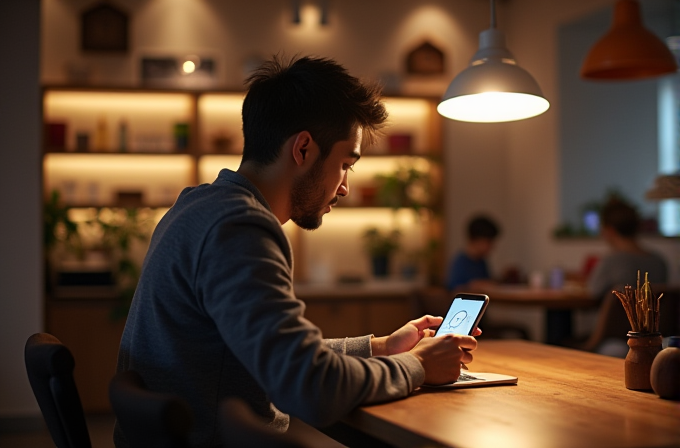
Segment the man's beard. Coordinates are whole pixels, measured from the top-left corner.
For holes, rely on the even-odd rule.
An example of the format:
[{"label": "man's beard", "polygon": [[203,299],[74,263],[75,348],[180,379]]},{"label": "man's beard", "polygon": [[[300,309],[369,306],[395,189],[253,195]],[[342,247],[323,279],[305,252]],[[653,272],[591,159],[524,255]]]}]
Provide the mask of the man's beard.
[{"label": "man's beard", "polygon": [[326,189],[322,188],[323,168],[323,160],[317,159],[308,173],[298,180],[294,182],[291,193],[291,220],[300,227],[307,230],[316,230],[322,223],[323,211],[327,206],[337,202],[337,197],[332,201],[326,203]]}]

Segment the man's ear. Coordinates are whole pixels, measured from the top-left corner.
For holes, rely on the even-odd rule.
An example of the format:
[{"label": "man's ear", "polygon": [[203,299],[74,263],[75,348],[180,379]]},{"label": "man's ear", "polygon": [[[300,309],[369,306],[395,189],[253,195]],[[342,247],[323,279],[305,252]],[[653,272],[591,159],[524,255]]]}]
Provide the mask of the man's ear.
[{"label": "man's ear", "polygon": [[301,166],[310,160],[311,156],[310,152],[313,152],[314,148],[314,141],[311,135],[308,131],[303,131],[298,133],[293,142],[292,149],[292,155],[297,165]]}]

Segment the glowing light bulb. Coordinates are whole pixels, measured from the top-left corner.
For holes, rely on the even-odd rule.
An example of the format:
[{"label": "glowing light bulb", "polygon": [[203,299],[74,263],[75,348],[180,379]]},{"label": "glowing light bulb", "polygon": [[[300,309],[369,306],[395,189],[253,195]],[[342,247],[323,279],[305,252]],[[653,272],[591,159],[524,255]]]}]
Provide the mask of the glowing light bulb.
[{"label": "glowing light bulb", "polygon": [[196,63],[190,60],[188,60],[183,63],[182,68],[182,69],[185,74],[189,74],[193,73],[196,69]]}]

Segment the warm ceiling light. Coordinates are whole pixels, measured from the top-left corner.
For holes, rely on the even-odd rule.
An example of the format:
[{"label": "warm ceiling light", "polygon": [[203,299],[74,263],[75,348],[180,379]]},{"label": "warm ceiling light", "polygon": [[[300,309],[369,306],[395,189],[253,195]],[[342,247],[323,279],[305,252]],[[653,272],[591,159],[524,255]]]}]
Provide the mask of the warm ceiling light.
[{"label": "warm ceiling light", "polygon": [[619,0],[615,6],[612,27],[591,49],[586,58],[581,69],[581,77],[596,80],[629,80],[640,79],[674,73],[677,69],[676,61],[672,53],[662,40],[643,26],[641,18],[640,6],[637,0]]},{"label": "warm ceiling light", "polygon": [[183,63],[182,69],[185,74],[190,74],[194,72],[196,68],[196,64],[192,61],[188,60]]},{"label": "warm ceiling light", "polygon": [[544,113],[549,107],[549,102],[544,98],[539,86],[530,74],[518,66],[512,54],[506,47],[504,34],[496,28],[495,3],[491,0],[491,28],[480,33],[480,47],[471,60],[470,65],[452,81],[437,109],[441,115],[456,120],[472,122],[503,122],[525,119]]}]

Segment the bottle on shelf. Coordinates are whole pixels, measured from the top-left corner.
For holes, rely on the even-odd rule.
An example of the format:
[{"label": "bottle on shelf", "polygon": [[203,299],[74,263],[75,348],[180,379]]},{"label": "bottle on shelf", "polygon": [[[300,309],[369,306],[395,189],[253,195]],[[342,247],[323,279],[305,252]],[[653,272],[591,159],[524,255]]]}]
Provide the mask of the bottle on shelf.
[{"label": "bottle on shelf", "polygon": [[189,141],[189,123],[175,123],[174,127],[175,149],[180,152],[186,151],[188,149]]},{"label": "bottle on shelf", "polygon": [[123,119],[119,122],[118,148],[119,152],[128,152],[129,148],[128,147],[128,128],[127,121]]},{"label": "bottle on shelf", "polygon": [[108,126],[107,121],[105,117],[100,117],[97,123],[95,131],[94,140],[94,150],[98,152],[105,152],[109,150],[109,137]]}]

